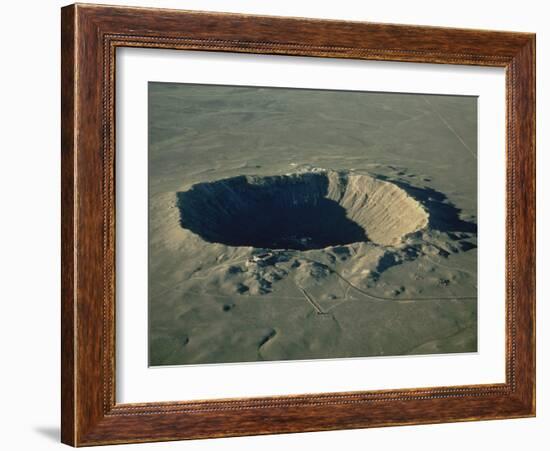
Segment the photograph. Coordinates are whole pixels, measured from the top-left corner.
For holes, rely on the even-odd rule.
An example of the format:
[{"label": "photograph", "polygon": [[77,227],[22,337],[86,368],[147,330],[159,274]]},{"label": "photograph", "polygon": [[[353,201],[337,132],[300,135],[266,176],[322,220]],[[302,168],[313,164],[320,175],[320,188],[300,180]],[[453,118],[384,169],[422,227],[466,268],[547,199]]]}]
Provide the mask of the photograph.
[{"label": "photograph", "polygon": [[30,0],[3,3],[2,140],[2,300],[3,420],[2,449],[9,451],[55,451],[96,446],[98,451],[282,451],[305,450],[474,451],[483,447],[500,451],[547,451],[550,426],[550,390],[544,386],[550,372],[550,286],[545,255],[550,255],[550,178],[544,174],[550,163],[549,117],[550,35],[546,2],[528,0],[512,5],[494,0],[454,3],[445,9],[440,1],[328,2],[217,0],[132,0],[71,2]]},{"label": "photograph", "polygon": [[469,96],[156,82],[148,82],[148,361],[150,367],[251,362],[380,357],[430,354],[475,353],[478,349],[477,259],[478,189],[478,97]]}]

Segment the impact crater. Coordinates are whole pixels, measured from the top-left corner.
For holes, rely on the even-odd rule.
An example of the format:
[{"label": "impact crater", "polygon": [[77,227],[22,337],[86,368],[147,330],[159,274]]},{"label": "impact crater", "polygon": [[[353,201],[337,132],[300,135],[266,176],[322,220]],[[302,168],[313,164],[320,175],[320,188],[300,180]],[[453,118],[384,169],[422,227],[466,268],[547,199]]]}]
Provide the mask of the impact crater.
[{"label": "impact crater", "polygon": [[381,246],[400,246],[405,236],[428,226],[429,217],[424,207],[404,190],[395,184],[370,175],[328,170],[314,170],[283,175],[267,176],[240,176],[209,182],[194,184],[189,190],[177,193],[177,204],[180,215],[180,225],[208,242],[234,246],[250,246],[254,248],[308,250],[368,241]]}]

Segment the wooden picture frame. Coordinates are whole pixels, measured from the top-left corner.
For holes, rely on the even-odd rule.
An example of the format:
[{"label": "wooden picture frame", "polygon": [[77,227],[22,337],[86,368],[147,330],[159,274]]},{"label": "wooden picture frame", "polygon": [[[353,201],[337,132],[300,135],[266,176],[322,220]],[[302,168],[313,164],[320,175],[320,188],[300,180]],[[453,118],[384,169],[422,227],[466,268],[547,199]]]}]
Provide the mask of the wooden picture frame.
[{"label": "wooden picture frame", "polygon": [[[535,34],[320,20],[76,4],[62,8],[62,372],[62,442],[75,446],[126,443],[447,422],[527,417],[535,416]],[[506,382],[502,384],[460,386],[339,393],[321,393],[312,395],[135,404],[118,404],[115,398],[115,183],[114,171],[115,149],[115,50],[120,46],[338,58],[503,67],[506,71]]]}]

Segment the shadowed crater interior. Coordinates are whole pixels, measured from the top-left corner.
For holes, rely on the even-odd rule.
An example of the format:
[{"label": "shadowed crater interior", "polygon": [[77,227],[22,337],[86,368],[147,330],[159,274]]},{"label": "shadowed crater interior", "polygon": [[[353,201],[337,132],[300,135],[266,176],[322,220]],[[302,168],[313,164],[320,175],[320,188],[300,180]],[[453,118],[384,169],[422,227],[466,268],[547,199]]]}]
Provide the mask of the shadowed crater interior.
[{"label": "shadowed crater interior", "polygon": [[391,183],[368,176],[332,171],[317,171],[278,176],[242,176],[194,185],[187,191],[177,193],[177,203],[180,213],[180,224],[206,241],[233,246],[250,246],[260,248],[308,250],[365,241],[386,245],[398,245],[405,235],[416,231],[428,225],[428,215],[422,206],[402,189]]}]

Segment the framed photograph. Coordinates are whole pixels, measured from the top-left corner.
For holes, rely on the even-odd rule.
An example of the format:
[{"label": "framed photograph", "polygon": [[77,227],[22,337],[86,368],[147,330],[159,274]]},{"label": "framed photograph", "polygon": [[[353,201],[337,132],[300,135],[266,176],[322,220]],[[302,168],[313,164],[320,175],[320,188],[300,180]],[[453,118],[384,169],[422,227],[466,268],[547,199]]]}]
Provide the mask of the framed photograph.
[{"label": "framed photograph", "polygon": [[62,8],[62,442],[77,446],[524,417],[535,416],[535,35],[521,33],[75,4]]}]

